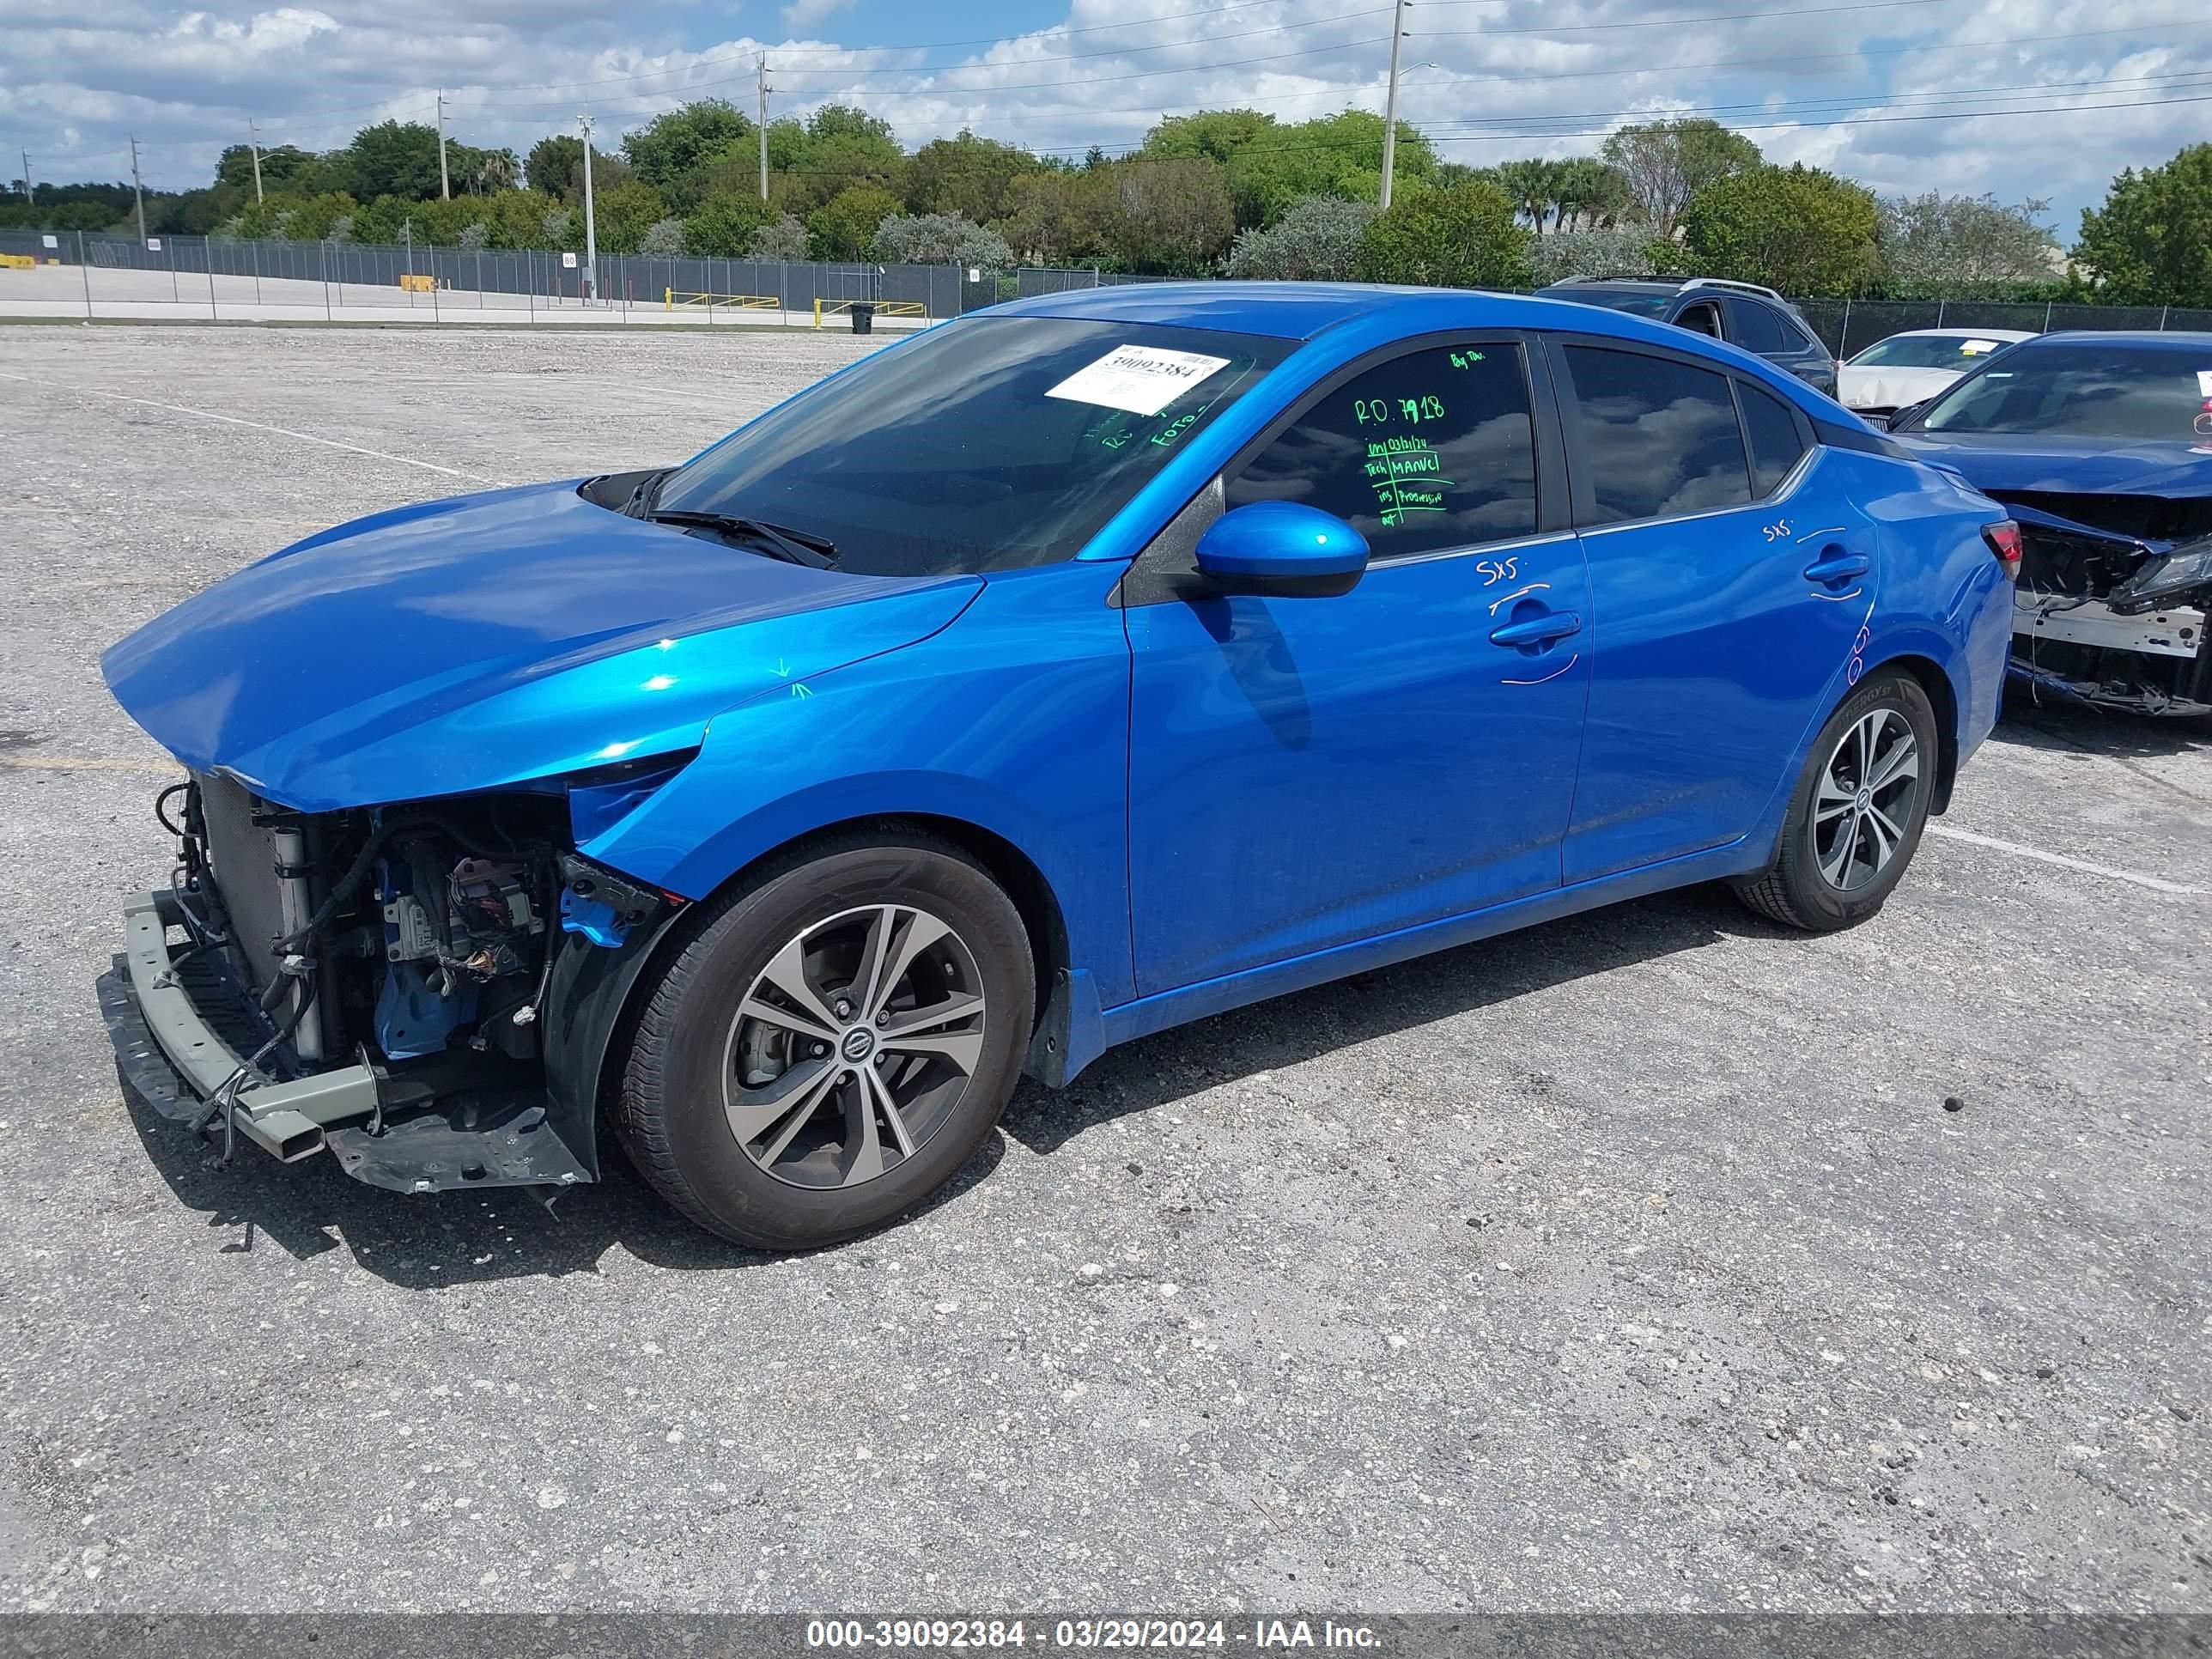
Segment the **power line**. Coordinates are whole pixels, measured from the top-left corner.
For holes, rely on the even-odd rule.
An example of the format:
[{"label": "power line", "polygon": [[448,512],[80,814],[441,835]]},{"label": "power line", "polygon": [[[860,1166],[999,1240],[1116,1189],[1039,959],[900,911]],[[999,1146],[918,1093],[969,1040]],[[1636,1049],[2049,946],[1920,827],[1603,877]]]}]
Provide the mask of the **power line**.
[{"label": "power line", "polygon": [[[1552,82],[1580,80],[1627,80],[1656,72],[1678,74],[1705,70],[1722,70],[1808,64],[1847,59],[1913,57],[1920,54],[2150,33],[2207,27],[2212,21],[2200,18],[2028,36],[2010,35],[2001,39],[1933,42],[1913,46],[1811,54],[1785,54],[1710,60],[1686,64],[1660,64],[1626,70],[1564,71],[1534,75],[1454,75],[1404,82],[1407,88],[1480,85],[1516,85],[1532,82]],[[1006,83],[964,88],[939,87],[886,89],[868,95],[880,100],[957,92],[985,94],[1100,84],[1103,81],[1150,78],[1153,74],[1187,73],[1314,54],[1306,52],[1142,72],[1129,76],[1035,83]],[[1215,106],[1211,105],[1168,106],[1149,103],[1133,108],[1104,108],[1086,105],[1060,106],[1066,113],[1092,118],[1125,114],[1163,115]],[[1344,98],[1376,88],[1371,82],[1364,86],[1335,86],[1297,93],[1256,96],[1244,100],[1246,106],[1316,97]],[[495,127],[538,125],[521,112],[498,114],[491,106],[472,106],[468,112],[476,125]],[[93,161],[134,152],[117,149],[64,158],[65,166],[78,167]],[[1591,118],[1584,116],[1495,117],[1495,122],[1540,122]],[[388,118],[398,118],[406,112],[404,100],[387,100],[374,107],[384,111]],[[1848,94],[1837,94],[1835,101],[1857,107],[1881,107],[1881,100],[1856,100]],[[1875,3],[1804,9],[1814,12],[1875,9]],[[1037,149],[1036,154],[1075,154],[1089,147],[1078,145]],[[1622,110],[1612,114],[1664,116],[1672,111]],[[297,132],[285,140],[306,147],[310,132]],[[1551,137],[1583,136],[1569,131],[1526,135]],[[1032,107],[1023,112],[1025,118],[1059,112]],[[348,131],[344,124],[333,124],[322,130],[332,132]],[[673,93],[652,93],[637,96],[665,99]],[[1316,50],[1340,51],[1350,49],[1343,45]],[[1741,109],[1746,106],[1716,106]],[[271,125],[287,125],[282,118]]]}]

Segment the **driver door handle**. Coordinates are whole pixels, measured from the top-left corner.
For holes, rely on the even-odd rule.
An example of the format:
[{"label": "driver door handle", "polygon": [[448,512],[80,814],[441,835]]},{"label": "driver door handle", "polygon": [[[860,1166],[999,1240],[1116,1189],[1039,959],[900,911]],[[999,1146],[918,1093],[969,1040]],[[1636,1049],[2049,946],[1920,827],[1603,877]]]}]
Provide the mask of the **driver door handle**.
[{"label": "driver door handle", "polygon": [[1504,625],[1492,631],[1488,636],[1492,644],[1510,647],[1545,644],[1580,632],[1583,622],[1577,612],[1549,612],[1524,621]]}]

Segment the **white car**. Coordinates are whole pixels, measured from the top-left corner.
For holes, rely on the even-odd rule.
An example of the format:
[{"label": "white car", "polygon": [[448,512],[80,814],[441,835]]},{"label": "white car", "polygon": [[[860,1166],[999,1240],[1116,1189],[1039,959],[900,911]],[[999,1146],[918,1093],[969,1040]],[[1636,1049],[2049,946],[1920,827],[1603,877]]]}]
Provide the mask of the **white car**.
[{"label": "white car", "polygon": [[2010,343],[2032,337],[2030,331],[1935,329],[1903,331],[1888,337],[1862,351],[1840,367],[1837,397],[1847,407],[1879,424],[1899,410],[1935,397],[1985,356]]}]

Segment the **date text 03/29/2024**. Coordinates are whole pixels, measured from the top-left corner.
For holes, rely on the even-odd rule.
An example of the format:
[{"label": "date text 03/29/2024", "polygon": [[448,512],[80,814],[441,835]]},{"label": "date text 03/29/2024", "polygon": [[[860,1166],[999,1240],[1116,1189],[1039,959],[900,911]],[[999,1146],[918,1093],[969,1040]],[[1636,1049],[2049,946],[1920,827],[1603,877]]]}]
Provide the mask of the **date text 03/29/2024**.
[{"label": "date text 03/29/2024", "polygon": [[1030,1646],[1066,1650],[1219,1650],[1239,1647],[1260,1650],[1332,1649],[1374,1650],[1382,1644],[1369,1626],[1322,1620],[1259,1618],[1238,1624],[1219,1619],[1160,1619],[1126,1616],[1045,1621],[1018,1619],[812,1619],[806,1625],[805,1645],[815,1650],[1023,1649]]}]

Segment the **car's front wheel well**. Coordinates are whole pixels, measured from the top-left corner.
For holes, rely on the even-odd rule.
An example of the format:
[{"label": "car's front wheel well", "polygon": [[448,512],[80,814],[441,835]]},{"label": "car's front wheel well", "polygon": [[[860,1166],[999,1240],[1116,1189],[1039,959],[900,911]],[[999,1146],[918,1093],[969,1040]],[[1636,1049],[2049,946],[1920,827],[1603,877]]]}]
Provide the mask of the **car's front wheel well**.
[{"label": "car's front wheel well", "polygon": [[1056,896],[1040,870],[1024,852],[1006,839],[970,822],[937,815],[916,813],[865,817],[823,824],[761,853],[706,896],[709,901],[746,882],[761,867],[804,854],[810,844],[874,832],[889,837],[919,832],[951,843],[980,864],[1012,900],[1024,925],[1036,968],[1037,994],[1031,1023],[1040,1018],[1060,972],[1070,964],[1064,920]]},{"label": "car's front wheel well", "polygon": [[1910,674],[1926,693],[1936,715],[1938,774],[1929,805],[1930,814],[1941,814],[1948,809],[1957,772],[1959,758],[1957,697],[1948,676],[1934,659],[1917,654],[1905,654],[1885,659],[1876,667]]}]

